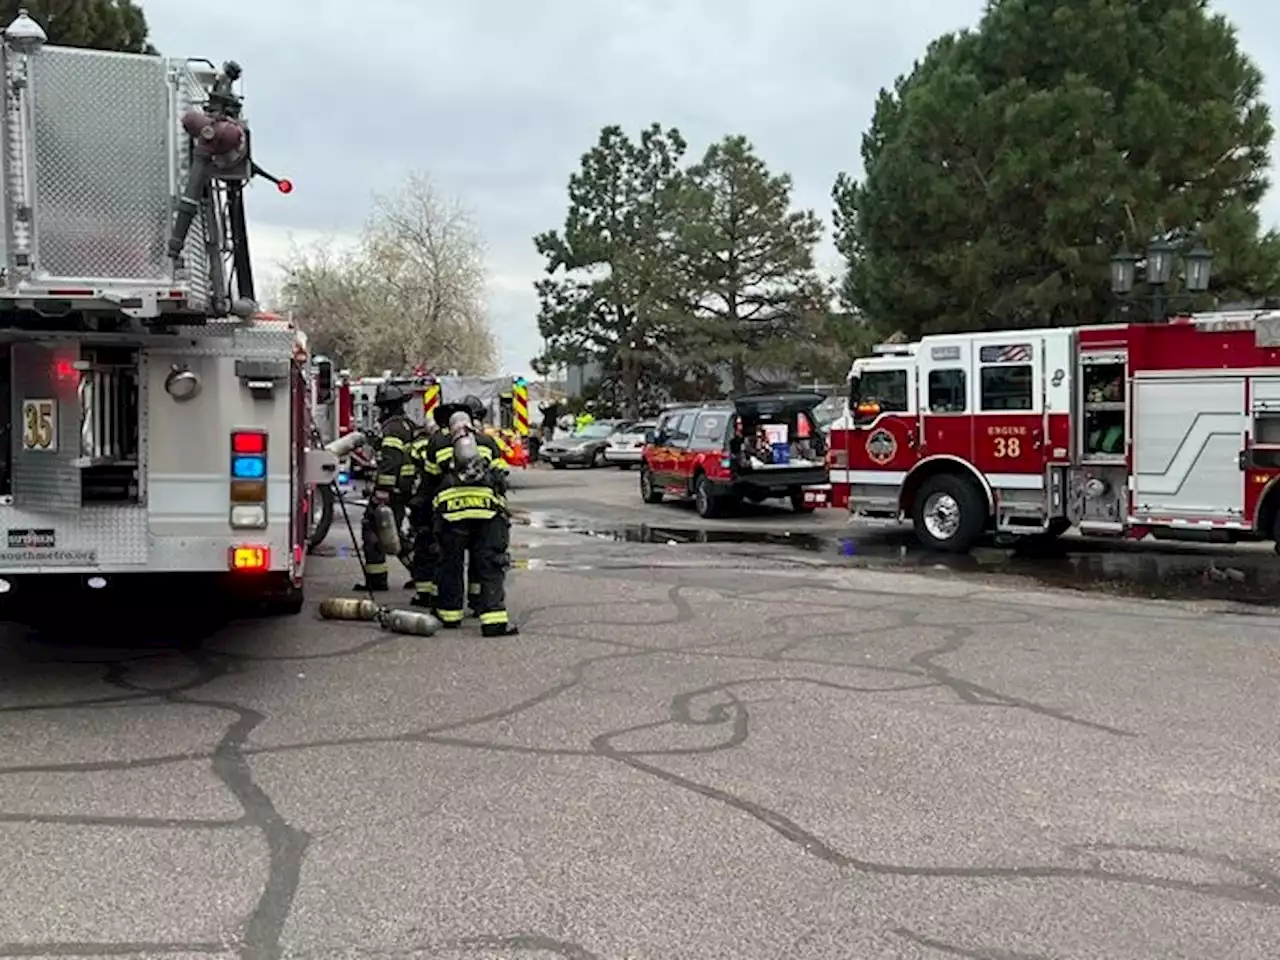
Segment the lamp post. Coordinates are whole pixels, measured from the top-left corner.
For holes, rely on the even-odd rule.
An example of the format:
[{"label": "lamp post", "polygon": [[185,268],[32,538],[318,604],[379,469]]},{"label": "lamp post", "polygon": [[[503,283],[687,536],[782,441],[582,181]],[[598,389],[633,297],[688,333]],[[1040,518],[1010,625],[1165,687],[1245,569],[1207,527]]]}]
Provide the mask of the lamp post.
[{"label": "lamp post", "polygon": [[[1182,293],[1194,296],[1208,291],[1213,254],[1199,237],[1190,248],[1184,251],[1166,234],[1162,234],[1150,241],[1143,258],[1124,249],[1112,256],[1110,267],[1112,292],[1126,304],[1144,300],[1149,302],[1149,321],[1160,322],[1167,319],[1169,301],[1177,296],[1169,291],[1169,286],[1173,279],[1177,262],[1180,258],[1183,264]],[[1143,269],[1143,279],[1146,289],[1144,297],[1133,294],[1140,262]]]}]

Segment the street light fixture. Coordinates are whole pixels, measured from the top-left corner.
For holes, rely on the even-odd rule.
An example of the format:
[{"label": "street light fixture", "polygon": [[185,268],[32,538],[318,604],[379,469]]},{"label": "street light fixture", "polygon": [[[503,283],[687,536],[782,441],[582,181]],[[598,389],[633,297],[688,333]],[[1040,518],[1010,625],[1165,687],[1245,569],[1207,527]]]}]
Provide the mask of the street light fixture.
[{"label": "street light fixture", "polygon": [[1185,285],[1187,290],[1192,293],[1202,293],[1208,290],[1212,258],[1212,254],[1202,240],[1197,240],[1196,244],[1183,257],[1185,268]]},{"label": "street light fixture", "polygon": [[1128,296],[1132,291],[1135,284],[1136,272],[1136,267],[1139,260],[1138,256],[1123,248],[1111,258],[1111,287],[1113,292],[1119,296]]},{"label": "street light fixture", "polygon": [[1169,283],[1172,278],[1174,266],[1174,258],[1177,252],[1176,248],[1164,238],[1159,238],[1151,242],[1147,249],[1147,255],[1146,278],[1149,285],[1163,286]]},{"label": "street light fixture", "polygon": [[[1145,294],[1142,298],[1133,297],[1137,279],[1137,265],[1142,258],[1124,249],[1112,256],[1110,265],[1111,287],[1113,293],[1123,300],[1150,299],[1150,319],[1157,322],[1165,320],[1169,296],[1166,291],[1173,278],[1181,248],[1165,234],[1153,239],[1146,249],[1143,277],[1146,288]],[[1208,291],[1212,260],[1212,253],[1198,237],[1191,249],[1180,253],[1184,268],[1183,291],[1191,296]]]}]

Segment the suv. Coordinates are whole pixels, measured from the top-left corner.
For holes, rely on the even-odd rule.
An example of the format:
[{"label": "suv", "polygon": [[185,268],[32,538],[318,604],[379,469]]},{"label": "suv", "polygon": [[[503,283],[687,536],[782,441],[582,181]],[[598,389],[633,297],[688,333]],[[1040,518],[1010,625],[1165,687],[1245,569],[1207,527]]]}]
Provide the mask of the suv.
[{"label": "suv", "polygon": [[828,475],[825,459],[826,445],[814,411],[824,398],[813,393],[751,394],[734,399],[666,409],[646,439],[641,465],[640,490],[645,503],[658,504],[666,497],[692,499],[700,517],[718,516],[724,509],[744,499],[756,504],[770,498],[787,498],[796,512],[807,513],[826,502]]}]

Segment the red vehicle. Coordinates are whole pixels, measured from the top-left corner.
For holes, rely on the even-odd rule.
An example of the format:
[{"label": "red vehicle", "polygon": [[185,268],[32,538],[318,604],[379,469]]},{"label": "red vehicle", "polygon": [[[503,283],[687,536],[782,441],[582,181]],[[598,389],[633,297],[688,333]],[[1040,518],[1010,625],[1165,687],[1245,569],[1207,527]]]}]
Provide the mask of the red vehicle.
[{"label": "red vehicle", "polygon": [[825,443],[813,412],[824,398],[813,393],[747,395],[734,400],[675,407],[664,412],[646,441],[641,460],[640,489],[645,503],[658,504],[665,498],[692,499],[699,515],[708,518],[743,500],[758,503],[771,498],[787,498],[796,512],[807,513],[827,502]]},{"label": "red vehicle", "polygon": [[1201,314],[1160,323],[938,335],[910,344],[878,347],[873,356],[856,360],[850,375],[849,411],[830,433],[832,501],[859,516],[892,520],[909,517],[926,548],[965,553],[986,533],[1056,537],[1075,524],[1086,534],[1140,538],[1150,533],[1170,539],[1277,540],[1280,526],[1280,312]]}]

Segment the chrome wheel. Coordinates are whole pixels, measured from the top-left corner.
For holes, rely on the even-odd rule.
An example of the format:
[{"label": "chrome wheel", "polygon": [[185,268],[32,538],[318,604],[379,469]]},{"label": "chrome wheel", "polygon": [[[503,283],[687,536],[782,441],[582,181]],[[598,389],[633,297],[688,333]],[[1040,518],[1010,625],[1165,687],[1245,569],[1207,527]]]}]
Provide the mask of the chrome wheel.
[{"label": "chrome wheel", "polygon": [[940,541],[950,540],[958,533],[961,523],[961,509],[956,499],[948,493],[936,492],[927,498],[923,511],[923,522],[926,529],[931,536]]}]

